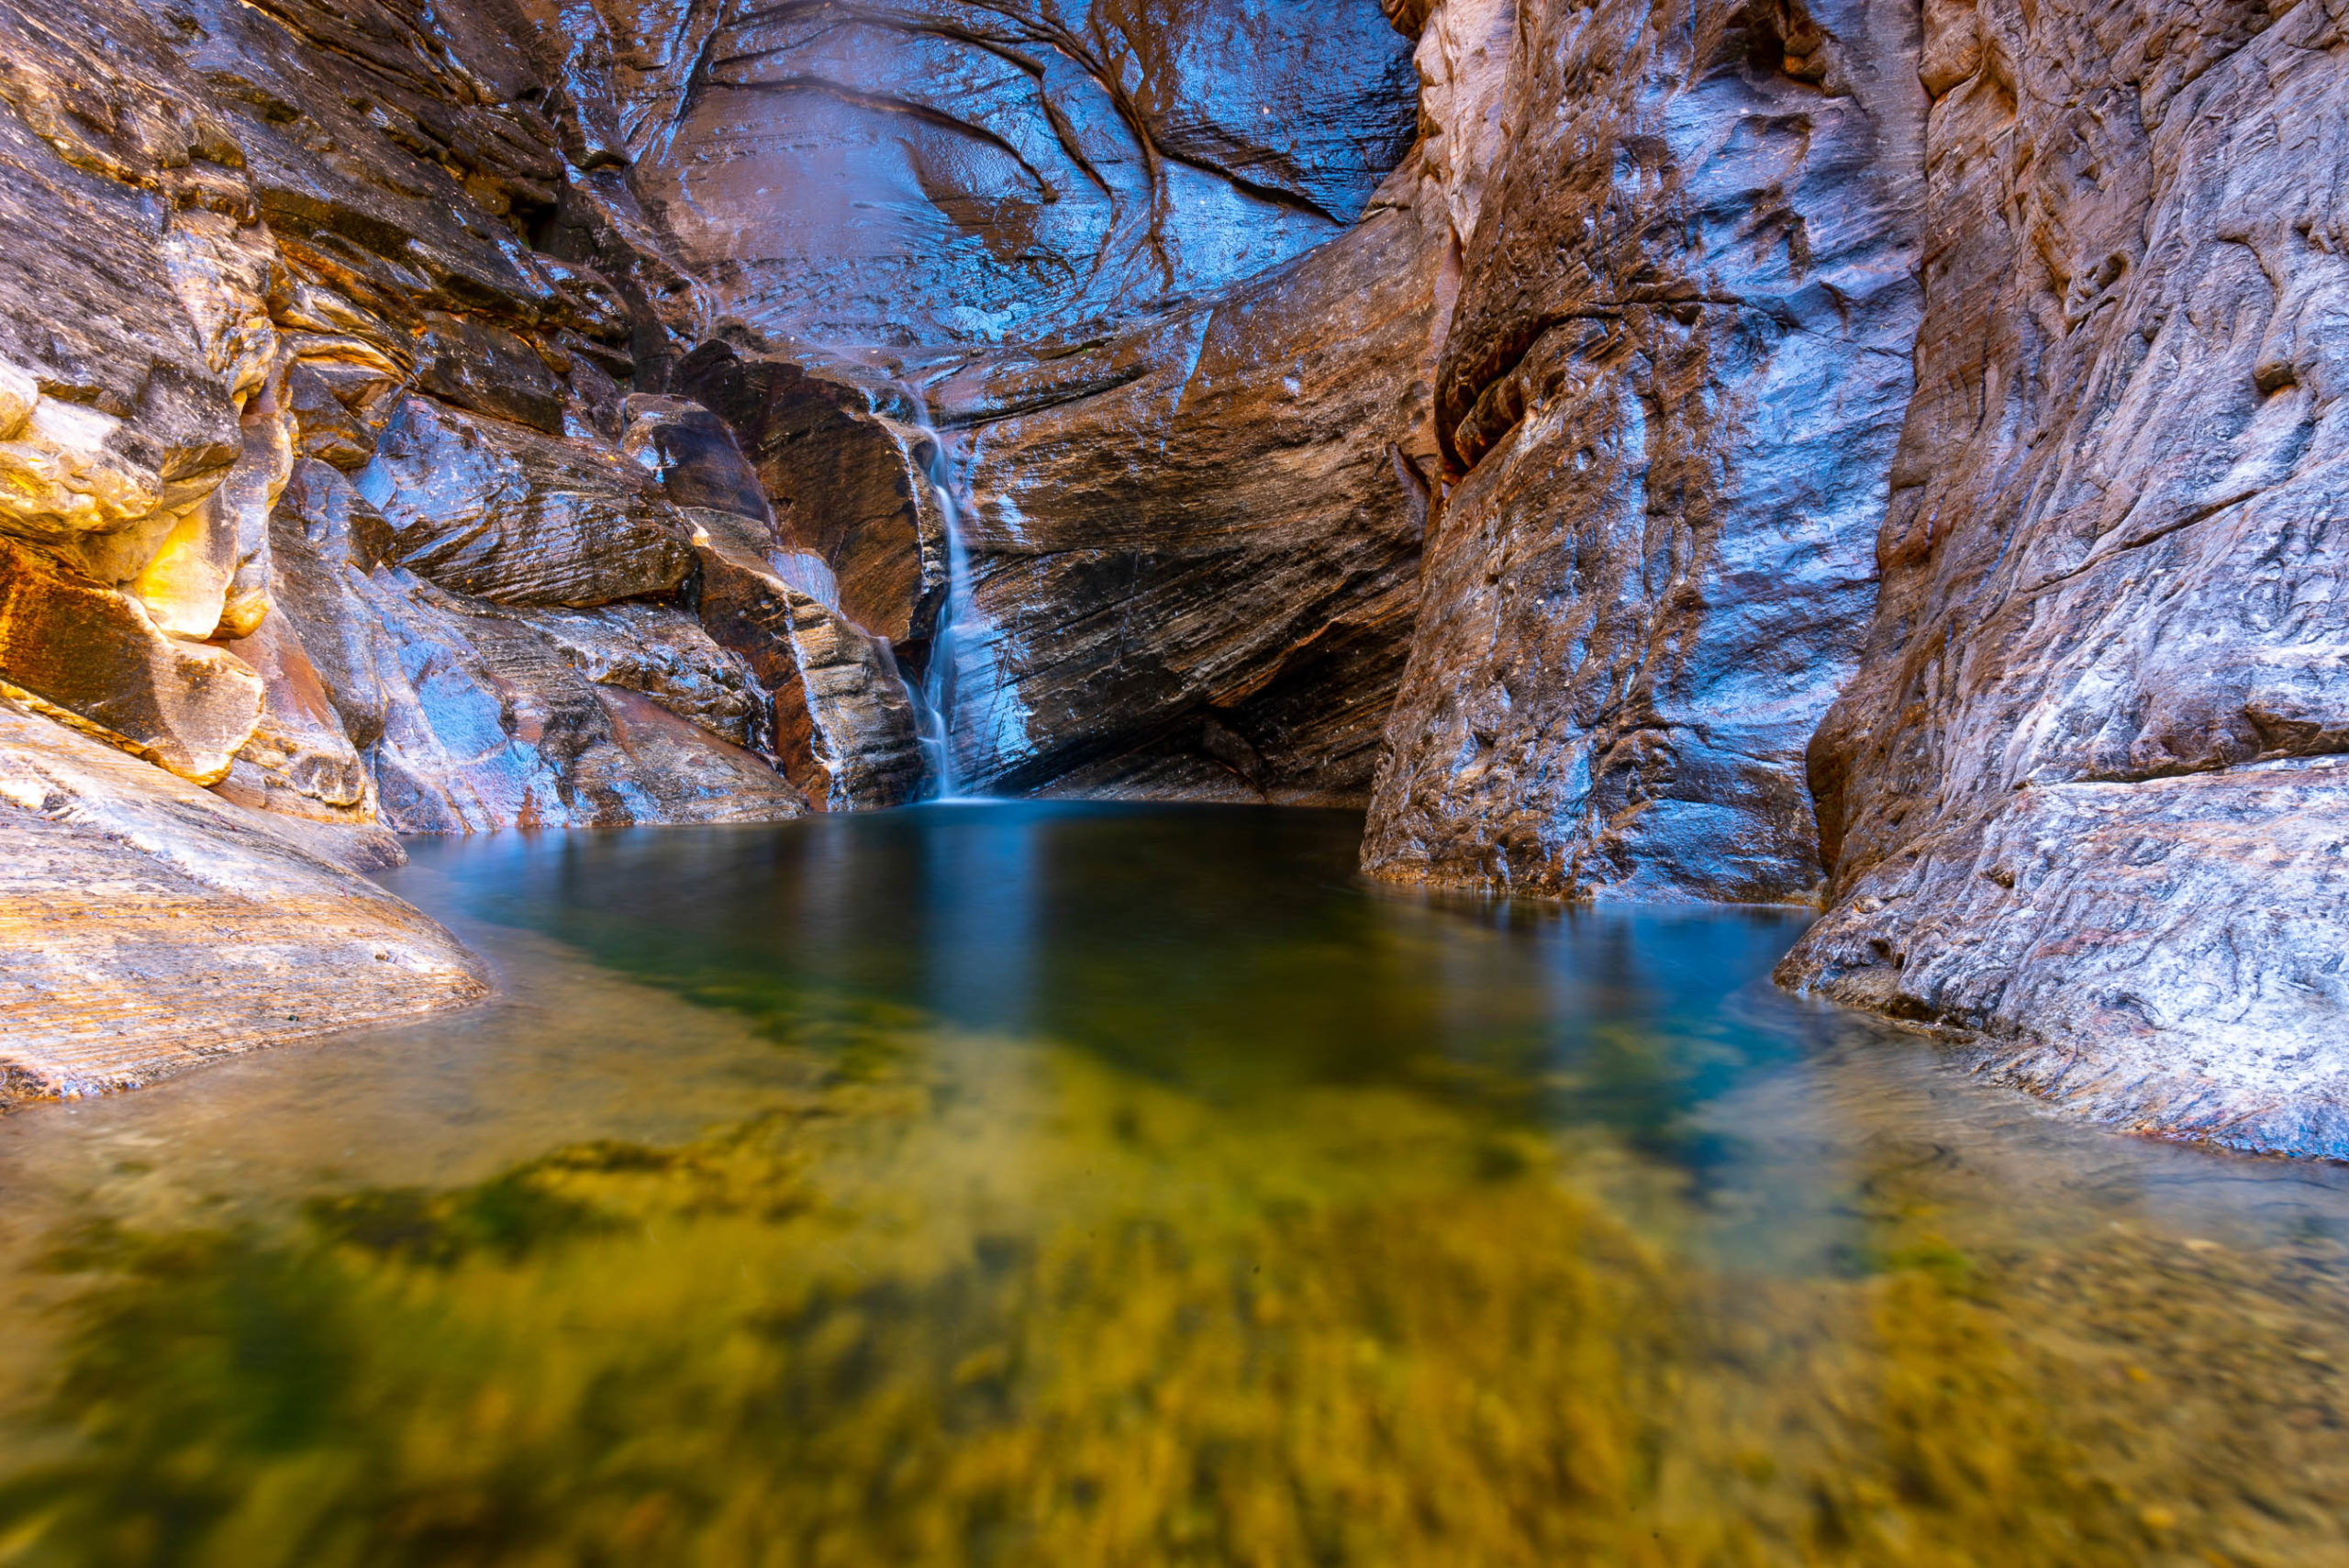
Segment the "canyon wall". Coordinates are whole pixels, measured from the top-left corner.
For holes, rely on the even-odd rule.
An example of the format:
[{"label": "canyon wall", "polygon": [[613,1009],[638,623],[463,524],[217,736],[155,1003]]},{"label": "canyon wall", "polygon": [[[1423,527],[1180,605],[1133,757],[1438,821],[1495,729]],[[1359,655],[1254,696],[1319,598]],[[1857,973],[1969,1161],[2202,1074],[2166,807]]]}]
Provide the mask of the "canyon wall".
[{"label": "canyon wall", "polygon": [[1883,591],[1858,672],[1812,745],[1809,769],[1834,881],[1832,906],[1785,966],[1787,982],[1898,1018],[1966,1031],[1999,1073],[2095,1116],[2254,1147],[2349,1155],[2349,795],[2334,761],[2349,743],[2349,680],[2333,527],[2349,495],[2342,395],[2349,371],[2349,221],[2341,189],[2349,147],[2349,35],[2337,3],[2022,5],[1995,0],[1934,0],[1926,7],[1930,238],[1918,376],[1878,548]]},{"label": "canyon wall", "polygon": [[2106,1120],[2252,1148],[2349,1154],[2349,1016],[2343,1012],[2342,671],[2329,528],[2343,491],[2336,404],[2344,341],[2339,172],[2349,135],[2349,50],[2337,4],[1932,1],[1924,5],[1573,6],[1522,0],[1502,98],[1504,126],[1436,386],[1445,473],[1409,666],[1392,718],[1364,858],[1381,875],[1570,895],[1822,899],[1827,912],[1780,971],[1784,983],[1942,1033],[1989,1071]]},{"label": "canyon wall", "polygon": [[[2344,683],[2329,528],[2338,501],[2349,56],[2340,0],[789,0],[0,2],[0,1073],[21,1093],[134,1083],[208,1052],[475,997],[485,982],[448,936],[358,880],[408,832],[771,818],[966,792],[1369,805],[1365,868],[1400,880],[1558,896],[1818,902],[1784,982],[1962,1041],[1985,1066],[2095,1116],[2245,1146],[2349,1154],[2340,832]],[[306,964],[348,999],[332,1017],[298,995]]]},{"label": "canyon wall", "polygon": [[1464,233],[1465,268],[1436,387],[1447,494],[1430,553],[1418,635],[1391,718],[1364,860],[1381,874],[1534,893],[1770,900],[1805,895],[1823,876],[1800,759],[1813,728],[1853,668],[1874,597],[1872,539],[1909,387],[1923,190],[1915,13],[1899,0],[1579,6],[1520,0],[1502,110],[1501,156]]},{"label": "canyon wall", "polygon": [[[45,1093],[140,1081],[202,1053],[334,1025],[316,1007],[281,1013],[300,924],[270,927],[282,964],[218,962],[210,1023],[190,1033],[173,988],[266,907],[350,904],[349,920],[427,921],[350,885],[344,862],[398,857],[384,833],[768,819],[908,802],[962,773],[973,786],[1346,799],[1362,795],[1414,599],[1437,266],[1408,199],[1368,210],[1416,133],[1410,47],[1370,0],[1304,8],[1277,0],[591,6],[392,0],[100,1],[66,9],[0,4],[0,196],[14,219],[0,271],[0,754],[49,779],[51,757],[96,744],[138,761],[0,799],[0,830],[56,851],[0,889],[0,949],[25,981],[0,1001],[10,1082]],[[437,957],[348,987],[342,1023],[478,995],[483,980],[435,935]],[[66,895],[89,832],[180,899]],[[111,996],[97,1055],[72,1045],[87,1006],[67,973]],[[340,962],[321,914],[317,973]]]}]

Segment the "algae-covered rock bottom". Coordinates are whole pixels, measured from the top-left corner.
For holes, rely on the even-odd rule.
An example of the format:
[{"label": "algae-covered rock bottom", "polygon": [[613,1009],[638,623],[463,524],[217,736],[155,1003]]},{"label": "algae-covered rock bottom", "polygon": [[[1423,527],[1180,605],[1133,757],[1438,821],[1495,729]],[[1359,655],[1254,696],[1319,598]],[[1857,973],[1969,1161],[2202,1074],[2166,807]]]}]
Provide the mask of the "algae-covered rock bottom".
[{"label": "algae-covered rock bottom", "polygon": [[390,881],[492,959],[498,999],[478,1011],[246,1058],[128,1096],[23,1108],[0,1120],[0,1562],[11,1564],[2311,1564],[2349,1559],[2349,1179],[2334,1169],[2151,1142],[2061,1119],[1767,982],[1804,922],[1790,912],[1449,902],[1357,877],[1358,816],[1254,808],[1016,805],[593,835],[503,835],[433,847]]}]

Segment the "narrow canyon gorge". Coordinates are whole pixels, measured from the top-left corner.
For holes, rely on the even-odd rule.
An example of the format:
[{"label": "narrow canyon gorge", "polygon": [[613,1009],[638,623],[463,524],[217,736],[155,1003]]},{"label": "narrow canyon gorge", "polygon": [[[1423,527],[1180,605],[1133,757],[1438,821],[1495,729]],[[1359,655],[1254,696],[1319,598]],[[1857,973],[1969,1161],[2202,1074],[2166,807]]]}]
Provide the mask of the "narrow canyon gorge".
[{"label": "narrow canyon gorge", "polygon": [[0,6],[0,1091],[71,1097],[140,1084],[215,1056],[479,1001],[495,978],[463,941],[375,883],[413,835],[784,820],[963,795],[1282,805],[1366,810],[1362,869],[1386,883],[1534,899],[1794,906],[1817,912],[1776,983],[1935,1039],[1953,1061],[2107,1124],[2246,1150],[2349,1159],[2349,563],[2330,534],[2349,475],[2349,0],[81,0]]}]

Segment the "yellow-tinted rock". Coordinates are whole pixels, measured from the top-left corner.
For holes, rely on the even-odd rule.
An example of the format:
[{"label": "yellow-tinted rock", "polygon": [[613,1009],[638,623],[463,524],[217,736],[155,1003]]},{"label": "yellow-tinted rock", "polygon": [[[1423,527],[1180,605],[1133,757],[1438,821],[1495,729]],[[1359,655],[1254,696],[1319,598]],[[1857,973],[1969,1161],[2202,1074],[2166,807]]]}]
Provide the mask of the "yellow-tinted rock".
[{"label": "yellow-tinted rock", "polygon": [[251,734],[261,710],[262,681],[249,665],[220,649],[168,637],[138,602],[20,544],[0,537],[0,681],[121,747],[200,784],[218,781]]},{"label": "yellow-tinted rock", "polygon": [[0,701],[0,1093],[80,1094],[141,1084],[206,1059],[284,1040],[472,1001],[488,989],[482,967],[440,926],[337,861],[383,863],[399,854],[386,835],[325,828],[247,812],[7,701]]}]

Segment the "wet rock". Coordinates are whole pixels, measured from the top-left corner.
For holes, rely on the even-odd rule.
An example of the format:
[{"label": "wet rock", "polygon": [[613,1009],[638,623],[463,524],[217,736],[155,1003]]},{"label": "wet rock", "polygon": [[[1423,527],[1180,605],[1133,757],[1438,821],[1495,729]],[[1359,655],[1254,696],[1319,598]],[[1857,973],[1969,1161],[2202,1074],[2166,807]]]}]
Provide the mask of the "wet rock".
[{"label": "wet rock", "polygon": [[346,477],[322,462],[299,462],[273,520],[277,601],[307,652],[328,701],[375,778],[384,821],[407,831],[471,831],[514,826],[618,826],[646,822],[781,819],[806,809],[797,792],[751,750],[769,730],[764,696],[739,662],[702,636],[685,612],[632,603],[581,611],[509,607],[444,592],[384,562],[392,529]]},{"label": "wet rock", "polygon": [[761,758],[674,716],[645,696],[593,684],[545,633],[486,603],[451,595],[395,568],[381,568],[368,582],[368,597],[382,621],[374,677],[388,697],[384,733],[371,751],[385,822],[408,831],[473,831],[503,827],[624,826],[640,823],[775,820],[797,816],[807,808],[798,793]]},{"label": "wet rock", "polygon": [[1918,383],[1878,544],[1884,589],[1859,672],[1809,752],[1835,902],[1781,972],[1790,984],[1979,1039],[2002,1072],[2100,1117],[2250,1146],[2348,1154],[2349,1037],[2341,1018],[2340,784],[2332,764],[2349,733],[2334,517],[2344,496],[2342,399],[2349,287],[2331,152],[2349,109],[2337,6],[1978,3],[1930,6],[1923,80],[1935,95],[1929,141],[1932,222]]},{"label": "wet rock", "polygon": [[295,450],[297,456],[325,462],[347,473],[362,469],[372,457],[376,435],[336,395],[332,384],[309,361],[295,360],[288,366],[286,401],[295,427]]},{"label": "wet rock", "polygon": [[0,538],[0,679],[10,695],[200,784],[222,778],[258,722],[262,684],[251,668],[225,650],[167,636],[138,601],[17,541]]},{"label": "wet rock", "polygon": [[518,424],[466,415],[428,399],[405,399],[354,486],[393,527],[386,560],[451,590],[498,602],[582,606],[676,590],[694,562],[683,523],[643,471],[607,445],[545,435]]},{"label": "wet rock", "polygon": [[1724,4],[1567,6],[1522,4],[1507,166],[1481,204],[1441,373],[1436,419],[1456,479],[1431,548],[1410,666],[1397,699],[1364,854],[1366,867],[1386,876],[1558,895],[1778,900],[1811,895],[1823,877],[1802,763],[1808,737],[1854,665],[1874,595],[1872,539],[1910,384],[1909,350],[1918,322],[1921,115],[1913,17],[1860,0],[1757,8]]},{"label": "wet rock", "polygon": [[924,631],[926,602],[942,589],[945,572],[943,533],[932,476],[935,447],[927,435],[878,411],[874,388],[781,360],[745,359],[721,342],[703,346],[681,361],[674,377],[678,388],[727,420],[768,502],[783,548],[820,558],[839,588],[835,607],[892,642],[904,642]]},{"label": "wet rock", "polygon": [[418,389],[471,412],[519,422],[551,435],[564,435],[565,389],[529,341],[495,325],[437,312],[428,312],[417,348]]},{"label": "wet rock", "polygon": [[1158,6],[884,0],[852,11],[797,6],[726,13],[712,27],[693,6],[603,7],[618,34],[655,39],[664,66],[631,83],[637,183],[729,313],[779,344],[814,345],[1002,340],[1225,284],[1341,234],[1408,145],[1413,122],[1408,47],[1371,0],[1330,0],[1308,8],[1266,0]]},{"label": "wet rock", "polygon": [[654,477],[668,498],[678,506],[729,512],[773,526],[774,515],[760,476],[744,456],[725,419],[688,399],[640,394],[629,396],[621,406],[621,450]]},{"label": "wet rock", "polygon": [[349,863],[395,864],[399,852],[387,835],[322,828],[249,812],[8,702],[0,700],[0,1092],[11,1095],[90,1093],[141,1084],[214,1057],[273,1042],[470,1002],[488,990],[483,967],[438,925],[347,868]]},{"label": "wet rock", "polygon": [[968,603],[953,607],[935,659],[946,661],[957,774],[974,788],[1359,803],[1368,791],[1381,727],[1408,645],[1434,447],[1427,418],[1447,228],[1440,202],[1418,202],[1408,180],[1362,226],[1292,265],[1203,305],[1140,323],[1087,350],[1053,356],[1006,356],[934,391],[946,421],[963,428],[960,470],[967,494]]},{"label": "wet rock", "polygon": [[758,532],[729,514],[704,512],[696,544],[703,564],[698,612],[715,640],[741,657],[757,680],[773,694],[773,749],[784,772],[817,808],[827,810],[882,808],[918,798],[927,782],[918,717],[887,641],[865,631],[835,608],[786,580],[774,553],[760,553]]}]

